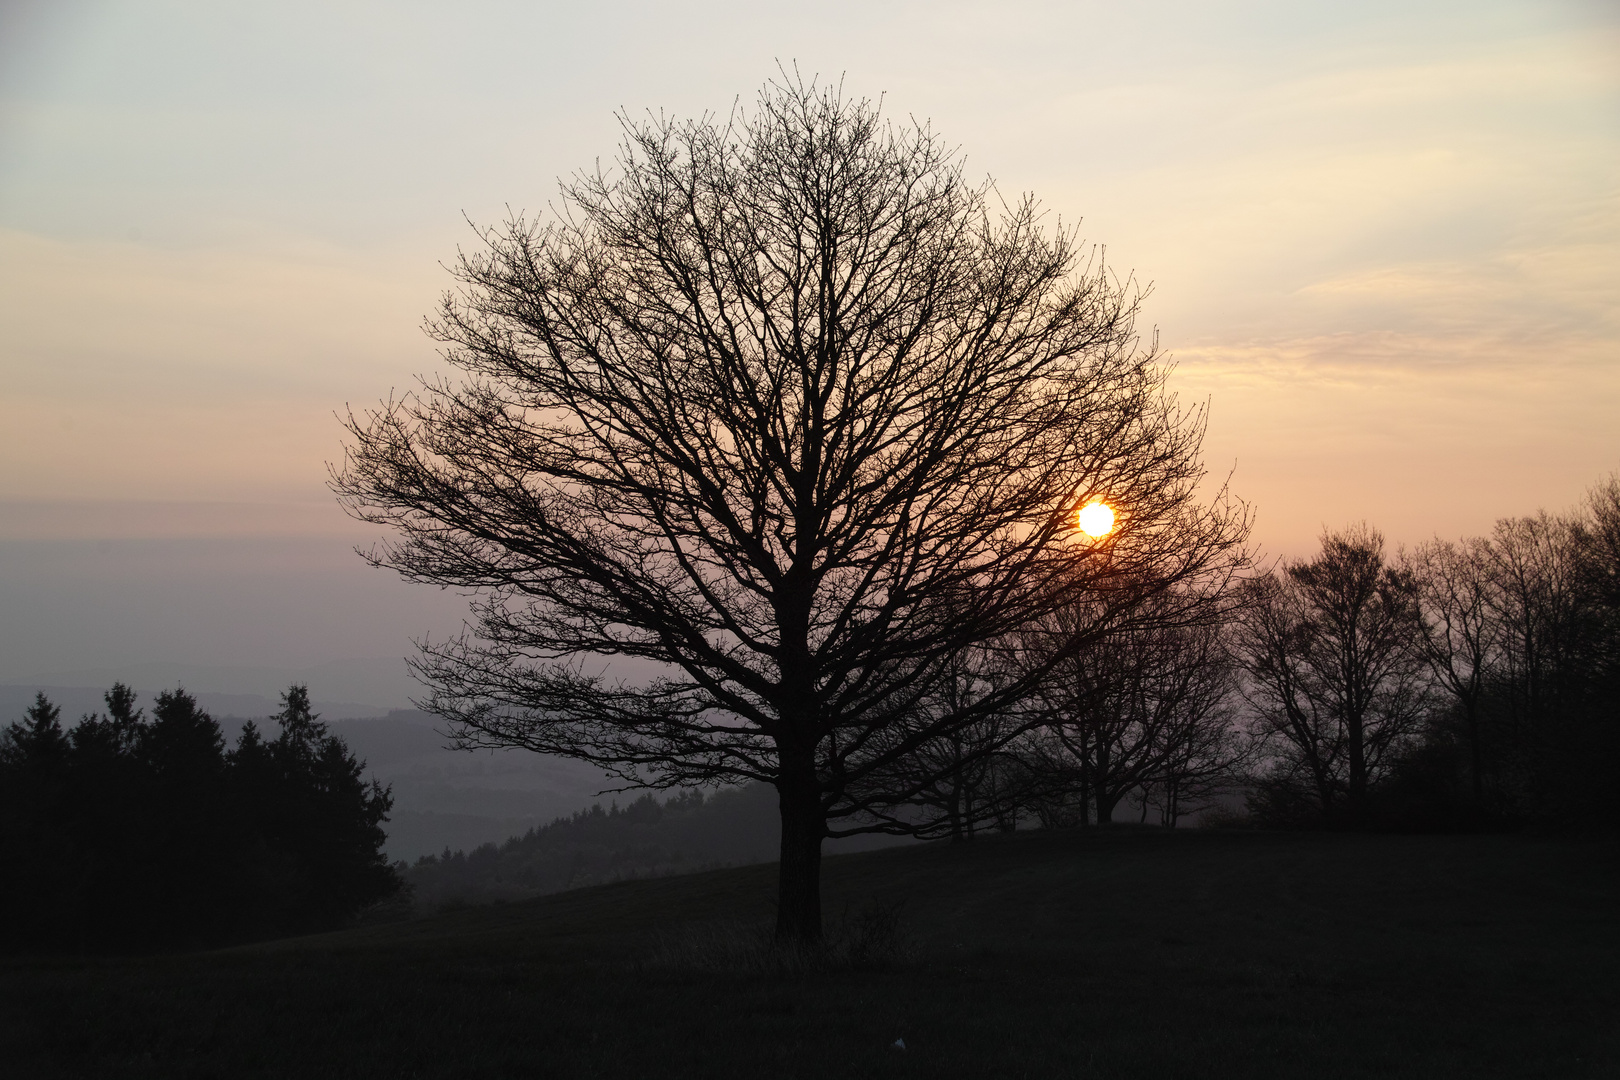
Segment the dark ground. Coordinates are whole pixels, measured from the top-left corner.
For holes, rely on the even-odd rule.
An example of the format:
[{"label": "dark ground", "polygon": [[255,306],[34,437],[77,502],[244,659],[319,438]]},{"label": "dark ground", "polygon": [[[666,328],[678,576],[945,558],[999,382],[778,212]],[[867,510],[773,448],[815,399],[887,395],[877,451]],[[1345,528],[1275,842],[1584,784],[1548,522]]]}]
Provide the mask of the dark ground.
[{"label": "dark ground", "polygon": [[214,953],[143,959],[11,961],[0,967],[0,1071],[11,1077],[1033,1077],[1252,1078],[1620,1077],[1620,849],[1613,841],[1523,836],[1343,836],[1116,830],[1113,834],[1025,834],[829,858],[825,867],[829,913],[898,905],[916,957],[889,969],[765,974],[647,962],[694,924],[769,920],[774,865],[606,886],[415,921]]}]

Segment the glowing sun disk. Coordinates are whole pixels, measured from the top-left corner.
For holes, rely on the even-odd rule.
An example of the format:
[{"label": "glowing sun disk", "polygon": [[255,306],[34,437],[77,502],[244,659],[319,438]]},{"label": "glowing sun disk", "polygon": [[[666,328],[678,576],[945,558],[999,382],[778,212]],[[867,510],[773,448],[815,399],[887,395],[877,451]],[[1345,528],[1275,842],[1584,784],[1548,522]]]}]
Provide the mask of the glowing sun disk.
[{"label": "glowing sun disk", "polygon": [[1099,538],[1108,534],[1113,529],[1115,518],[1114,511],[1103,502],[1091,502],[1078,511],[1078,522],[1080,529],[1090,537]]}]

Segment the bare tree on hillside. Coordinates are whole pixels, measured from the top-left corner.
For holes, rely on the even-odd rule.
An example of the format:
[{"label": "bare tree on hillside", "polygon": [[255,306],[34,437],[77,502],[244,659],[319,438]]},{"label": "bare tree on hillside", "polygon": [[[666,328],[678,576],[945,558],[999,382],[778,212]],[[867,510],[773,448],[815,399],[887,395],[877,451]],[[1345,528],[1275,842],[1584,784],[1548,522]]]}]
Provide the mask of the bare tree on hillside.
[{"label": "bare tree on hillside", "polygon": [[1182,684],[1174,722],[1164,728],[1158,773],[1144,791],[1144,801],[1157,806],[1161,824],[1174,827],[1182,816],[1207,809],[1221,793],[1232,791],[1246,767],[1251,750],[1241,737],[1237,675],[1226,641],[1226,626],[1206,626],[1183,632],[1183,647],[1189,655],[1179,666]]},{"label": "bare tree on hillside", "polygon": [[[990,186],[965,181],[959,158],[923,124],[890,125],[872,104],[792,81],[763,90],[754,113],[722,121],[624,120],[625,143],[616,165],[566,184],[558,214],[544,225],[519,217],[485,233],[453,270],[460,284],[429,326],[459,378],[436,380],[349,421],[350,450],[333,483],[352,515],[394,527],[398,538],[368,556],[409,579],[476,592],[474,625],[458,640],[424,644],[415,668],[431,690],[424,705],[449,721],[464,746],[517,746],[589,760],[640,786],[759,780],[776,786],[783,820],[777,934],[806,941],[820,936],[820,853],[823,837],[890,826],[866,819],[868,779],[927,741],[990,717],[1027,693],[1039,670],[913,724],[958,655],[1089,594],[1100,596],[1097,620],[1076,626],[1053,663],[1243,545],[1247,513],[1224,500],[1196,503],[1203,414],[1181,410],[1164,392],[1165,367],[1134,335],[1137,293],[1081,250],[1070,230],[1044,231],[1033,199],[1001,204]],[[1076,509],[1099,496],[1119,508],[1119,528],[1097,541],[1076,531]],[[662,674],[639,683],[601,675],[603,657],[656,662]]]},{"label": "bare tree on hillside", "polygon": [[[1027,794],[1024,764],[1015,749],[1018,738],[1031,721],[1023,702],[1009,702],[1007,707],[959,725],[939,727],[938,716],[966,713],[974,698],[995,694],[1008,677],[998,666],[998,650],[980,649],[951,659],[930,694],[915,701],[909,715],[873,734],[874,741],[910,746],[905,753],[888,757],[888,766],[868,772],[852,796],[864,806],[863,818],[884,824],[890,830],[925,838],[948,837],[954,842],[965,841],[984,828],[1009,829],[1015,827],[1019,809]],[[917,739],[918,730],[931,733]]]},{"label": "bare tree on hillside", "polygon": [[[1222,624],[1236,598],[1229,590],[1202,594],[1203,608],[1184,606],[1182,615],[1198,613],[1200,620],[1181,625],[1172,619],[1122,628],[1053,666],[1036,691],[1042,720],[1021,748],[1036,783],[1038,812],[1051,824],[1110,824],[1120,803],[1134,792],[1141,801],[1144,817],[1151,797],[1159,801],[1162,820],[1169,825],[1231,777],[1244,752],[1234,736],[1235,681],[1222,639]],[[1046,624],[1060,629],[1077,616],[1074,611],[1057,612]]]},{"label": "bare tree on hillside", "polygon": [[1307,801],[1324,820],[1335,821],[1344,809],[1353,824],[1366,821],[1369,790],[1397,750],[1415,735],[1430,701],[1426,665],[1422,655],[1416,583],[1409,572],[1386,564],[1382,534],[1364,525],[1322,536],[1322,553],[1312,560],[1294,562],[1253,584],[1254,602],[1239,620],[1235,648],[1247,675],[1246,695],[1256,717],[1257,733],[1271,750],[1274,770],[1268,779],[1272,792]]},{"label": "bare tree on hillside", "polygon": [[1613,701],[1612,691],[1620,688],[1620,474],[1612,474],[1589,492],[1584,514],[1577,520],[1573,538],[1576,545],[1579,572],[1584,594],[1588,597],[1589,657],[1588,665],[1594,678],[1610,689],[1608,696]]},{"label": "bare tree on hillside", "polygon": [[1497,618],[1490,543],[1479,538],[1456,543],[1437,540],[1419,547],[1408,563],[1417,587],[1424,654],[1437,680],[1458,704],[1469,754],[1472,795],[1477,809],[1483,800],[1486,765],[1484,707],[1492,671],[1499,659],[1501,621]]},{"label": "bare tree on hillside", "polygon": [[1620,697],[1620,479],[1613,476],[1590,491],[1586,505],[1570,515],[1539,514],[1499,520],[1490,534],[1455,545],[1437,542],[1419,549],[1412,560],[1426,622],[1426,648],[1438,681],[1454,701],[1457,729],[1441,724],[1430,733],[1431,762],[1443,762],[1458,750],[1466,750],[1474,813],[1585,822],[1609,814],[1620,801],[1615,762],[1620,761],[1620,729],[1615,703]]},{"label": "bare tree on hillside", "polygon": [[1498,521],[1489,540],[1492,615],[1499,635],[1499,659],[1492,684],[1501,736],[1512,749],[1504,784],[1530,802],[1533,813],[1551,813],[1550,802],[1568,798],[1559,788],[1571,782],[1581,767],[1579,747],[1584,740],[1572,728],[1581,726],[1587,712],[1585,697],[1591,684],[1594,605],[1584,570],[1577,519],[1542,514]]}]

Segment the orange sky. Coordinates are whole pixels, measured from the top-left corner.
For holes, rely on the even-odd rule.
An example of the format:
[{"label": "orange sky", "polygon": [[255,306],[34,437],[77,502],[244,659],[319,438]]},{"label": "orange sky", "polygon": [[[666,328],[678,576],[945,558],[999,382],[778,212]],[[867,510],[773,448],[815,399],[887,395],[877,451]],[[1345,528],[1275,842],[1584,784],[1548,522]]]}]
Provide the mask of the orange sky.
[{"label": "orange sky", "polygon": [[[777,59],[843,77],[849,93],[884,97],[890,114],[926,117],[1008,193],[1027,190],[1152,289],[1143,326],[1177,362],[1177,391],[1212,408],[1205,458],[1258,512],[1257,539],[1272,553],[1306,554],[1320,528],[1366,518],[1399,543],[1485,530],[1496,517],[1565,507],[1620,462],[1620,22],[1612,5],[1580,2],[1047,4],[607,5],[280,4],[228,10],[206,3],[22,3],[0,8],[0,583],[0,678],[135,661],[314,663],[333,652],[403,654],[410,634],[454,628],[453,605],[373,581],[345,547],[357,534],[324,493],[324,463],[341,453],[334,410],[370,403],[436,362],[419,328],[473,219],[545,206],[559,177],[613,154],[616,109],[725,110],[772,74]],[[330,632],[233,633],[263,573],[265,545],[284,544],[284,574],[320,564]],[[98,543],[214,542],[236,552],[190,587],[173,547],[166,595],[139,559],[92,574],[67,553]],[[129,635],[152,596],[178,595],[214,629]],[[371,627],[353,608],[389,604],[389,627]]]}]

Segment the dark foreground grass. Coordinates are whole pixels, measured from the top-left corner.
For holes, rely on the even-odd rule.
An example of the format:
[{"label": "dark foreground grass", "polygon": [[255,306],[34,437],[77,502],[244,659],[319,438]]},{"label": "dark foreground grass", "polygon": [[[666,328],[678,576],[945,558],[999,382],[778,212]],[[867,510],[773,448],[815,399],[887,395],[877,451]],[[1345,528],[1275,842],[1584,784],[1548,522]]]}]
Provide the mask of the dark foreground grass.
[{"label": "dark foreground grass", "polygon": [[608,886],[406,923],[208,954],[143,959],[12,962],[0,969],[0,1074],[12,1077],[717,1077],[1546,1078],[1620,1076],[1620,861],[1612,842],[1515,836],[1429,837],[1120,833],[1109,835],[1020,834],[951,847],[897,849],[827,860],[829,911],[900,912],[913,952],[897,962],[836,966],[724,963],[679,942],[728,940],[769,919],[774,867],[754,867]]}]

